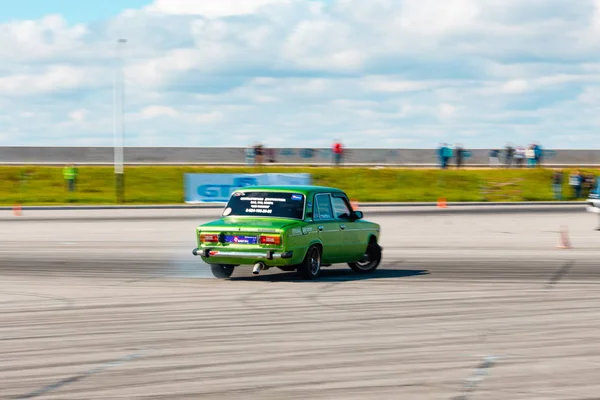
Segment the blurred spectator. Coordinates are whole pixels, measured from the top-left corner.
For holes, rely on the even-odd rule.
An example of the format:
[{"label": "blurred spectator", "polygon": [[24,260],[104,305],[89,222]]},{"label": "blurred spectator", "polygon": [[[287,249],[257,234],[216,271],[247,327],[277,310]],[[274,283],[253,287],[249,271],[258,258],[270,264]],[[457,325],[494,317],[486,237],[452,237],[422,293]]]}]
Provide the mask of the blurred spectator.
[{"label": "blurred spectator", "polygon": [[500,153],[499,150],[494,149],[489,152],[489,161],[490,167],[498,166],[500,165],[499,154]]},{"label": "blurred spectator", "polygon": [[250,165],[248,166],[254,165],[255,157],[255,150],[253,146],[247,146],[245,150],[245,155],[246,165]]},{"label": "blurred spectator", "polygon": [[456,164],[457,168],[461,168],[463,164],[464,160],[465,151],[462,145],[463,144],[458,144],[455,150],[456,154]]},{"label": "blurred spectator", "polygon": [[535,162],[536,166],[541,166],[543,157],[543,151],[542,147],[538,143],[534,143],[533,146],[534,153],[535,157]]},{"label": "blurred spectator", "polygon": [[582,197],[588,198],[590,194],[591,194],[595,184],[595,178],[594,174],[588,173],[584,175],[583,174],[582,193]]},{"label": "blurred spectator", "polygon": [[261,165],[263,162],[264,150],[263,145],[259,143],[254,147],[255,153],[255,162],[257,165]]},{"label": "blurred spectator", "polygon": [[534,147],[535,146],[531,145],[527,148],[526,152],[526,156],[528,163],[528,167],[530,168],[535,167],[536,161],[536,156],[535,152]]},{"label": "blurred spectator", "polygon": [[505,149],[505,164],[507,168],[510,168],[512,166],[513,160],[515,153],[515,149],[509,144],[508,143]]},{"label": "blurred spectator", "polygon": [[517,167],[521,168],[523,167],[526,156],[526,149],[522,146],[517,146],[516,150],[515,151],[515,163]]},{"label": "blurred spectator", "polygon": [[339,165],[342,163],[344,150],[342,143],[338,140],[336,139],[333,144],[332,147],[333,161],[335,165]]},{"label": "blurred spectator", "polygon": [[594,185],[592,189],[591,194],[593,194],[600,195],[600,176],[597,176],[595,179]]},{"label": "blurred spectator", "polygon": [[450,165],[450,161],[454,156],[454,151],[450,145],[448,144],[446,144],[446,152],[444,155],[444,156],[446,159],[446,167],[447,169]]},{"label": "blurred spectator", "polygon": [[450,160],[453,156],[453,150],[451,149],[447,143],[445,143],[440,145],[438,149],[438,156],[440,163],[441,168],[443,169],[447,169],[449,165]]},{"label": "blurred spectator", "polygon": [[444,153],[445,145],[440,143],[440,144],[437,150],[438,159],[440,167],[440,168],[445,169],[444,160]]},{"label": "blurred spectator", "polygon": [[450,161],[453,156],[453,151],[451,147],[446,143],[444,146],[442,154],[443,162],[443,168],[446,169],[450,166],[449,165]]},{"label": "blurred spectator", "polygon": [[268,158],[268,162],[271,163],[275,163],[276,161],[276,154],[275,149],[271,148],[266,150]]},{"label": "blurred spectator", "polygon": [[558,170],[554,172],[552,179],[552,183],[554,198],[556,200],[562,200],[562,194],[563,178],[563,174],[562,170]]},{"label": "blurred spectator", "polygon": [[63,172],[63,176],[65,180],[66,185],[66,189],[70,192],[74,192],[76,189],[77,169],[74,164],[69,164],[64,167]]},{"label": "blurred spectator", "polygon": [[573,194],[573,198],[577,199],[581,198],[581,194],[583,177],[579,171],[575,171],[570,175],[569,180],[569,186],[571,187]]}]

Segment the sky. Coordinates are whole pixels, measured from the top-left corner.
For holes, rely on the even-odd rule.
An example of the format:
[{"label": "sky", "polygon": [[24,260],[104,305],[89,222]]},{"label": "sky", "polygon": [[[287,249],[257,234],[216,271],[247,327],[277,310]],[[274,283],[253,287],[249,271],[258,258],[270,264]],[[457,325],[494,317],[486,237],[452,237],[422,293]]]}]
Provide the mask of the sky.
[{"label": "sky", "polygon": [[47,146],[113,146],[113,90],[118,38],[128,39],[122,50],[125,79],[125,145],[130,146],[246,146],[259,141],[268,147],[329,147],[335,138],[353,148],[433,148],[443,142],[473,148],[488,148],[539,142],[547,148],[594,148],[600,132],[600,0],[108,0],[89,2],[70,0],[0,0],[0,145]]}]

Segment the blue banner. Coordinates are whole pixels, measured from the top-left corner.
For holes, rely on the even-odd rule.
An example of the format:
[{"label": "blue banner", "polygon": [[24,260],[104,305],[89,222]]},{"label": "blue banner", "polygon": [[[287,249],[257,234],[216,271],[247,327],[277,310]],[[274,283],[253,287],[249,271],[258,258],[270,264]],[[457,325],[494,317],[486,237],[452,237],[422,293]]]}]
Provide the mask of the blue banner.
[{"label": "blue banner", "polygon": [[232,193],[239,188],[251,186],[294,185],[310,185],[312,178],[311,174],[284,174],[270,173],[268,174],[185,174],[184,185],[186,203],[227,203]]}]

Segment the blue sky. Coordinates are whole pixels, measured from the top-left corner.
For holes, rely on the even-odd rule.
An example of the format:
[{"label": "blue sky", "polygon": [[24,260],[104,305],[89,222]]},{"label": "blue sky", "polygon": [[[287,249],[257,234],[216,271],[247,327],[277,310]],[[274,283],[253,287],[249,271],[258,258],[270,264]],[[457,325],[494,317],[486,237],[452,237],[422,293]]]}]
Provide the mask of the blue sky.
[{"label": "blue sky", "polygon": [[117,15],[125,9],[130,8],[139,8],[150,4],[152,0],[112,0],[92,1],[70,0],[2,0],[0,3],[0,21],[38,19],[51,14],[61,14],[67,21],[75,23],[90,22],[107,19]]},{"label": "blue sky", "polygon": [[0,145],[112,145],[113,114],[112,97],[116,39],[128,38],[124,51],[126,82],[126,144],[134,146],[245,146],[259,140],[268,146],[303,147],[329,146],[332,140],[339,137],[350,147],[403,148],[435,147],[442,141],[475,149],[538,142],[549,148],[588,148],[596,142],[600,128],[600,55],[600,0],[347,0],[106,0],[101,2],[24,0],[17,2],[0,1]]}]

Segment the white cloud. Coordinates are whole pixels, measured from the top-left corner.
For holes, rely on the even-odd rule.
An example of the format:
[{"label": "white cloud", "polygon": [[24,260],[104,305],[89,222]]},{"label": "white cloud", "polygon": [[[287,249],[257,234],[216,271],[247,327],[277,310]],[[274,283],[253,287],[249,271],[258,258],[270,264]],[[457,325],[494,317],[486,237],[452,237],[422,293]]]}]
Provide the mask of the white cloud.
[{"label": "white cloud", "polygon": [[530,87],[530,86],[527,81],[519,79],[515,79],[517,80],[512,80],[505,83],[501,88],[502,92],[507,93],[524,93],[528,91]]},{"label": "white cloud", "polygon": [[86,120],[87,117],[89,113],[89,111],[84,109],[79,109],[81,110],[76,110],[70,113],[69,117],[72,121],[79,122]]},{"label": "white cloud", "polygon": [[326,79],[304,79],[290,86],[290,91],[297,93],[306,93],[319,94],[324,92],[329,89],[331,82]]},{"label": "white cloud", "polygon": [[436,0],[404,0],[403,7],[399,12],[399,23],[401,28],[425,36],[435,36],[460,31],[467,31],[476,20],[480,13],[480,8],[484,7],[485,2],[474,0],[446,0],[442,3]]},{"label": "white cloud", "polygon": [[414,92],[437,86],[434,82],[416,81],[396,80],[390,77],[368,77],[364,79],[365,87],[370,90],[378,92],[386,92],[395,93],[402,92]]},{"label": "white cloud", "polygon": [[197,114],[192,116],[192,121],[196,123],[205,124],[211,124],[219,121],[223,118],[223,114],[215,111],[216,112],[203,113]]},{"label": "white cloud", "polygon": [[435,145],[439,138],[452,143],[462,139],[467,146],[487,145],[514,135],[513,142],[552,139],[551,145],[565,143],[559,137],[598,131],[599,120],[595,117],[600,98],[596,93],[600,80],[600,65],[594,56],[600,52],[600,0],[569,2],[561,0],[335,0],[155,0],[150,7],[126,11],[102,24],[71,24],[59,16],[0,24],[0,101],[5,135],[0,144],[110,144],[112,139],[112,85],[116,38],[126,37],[126,125],[130,144],[228,145],[258,137],[271,144],[313,146],[343,134],[349,144],[370,145],[370,136],[377,136],[379,145]]},{"label": "white cloud", "polygon": [[344,23],[325,20],[317,20],[315,21],[302,21],[294,28],[284,44],[283,53],[283,61],[299,68],[323,70],[352,71],[360,69],[366,61],[366,54],[350,39],[353,33],[351,27]]},{"label": "white cloud", "polygon": [[58,56],[63,56],[76,53],[85,45],[84,40],[88,38],[89,30],[85,25],[80,24],[69,26],[65,19],[59,15],[50,15],[39,20],[13,21],[6,23],[0,24],[0,57],[4,62],[11,61],[17,61],[24,62],[37,59],[54,59]]},{"label": "white cloud", "polygon": [[69,90],[83,90],[103,85],[108,83],[108,79],[102,74],[97,74],[98,68],[90,69],[78,68],[67,65],[55,65],[37,73],[18,74],[0,77],[0,96],[26,96],[53,93]]},{"label": "white cloud", "polygon": [[155,0],[154,3],[147,7],[147,11],[176,15],[200,15],[205,17],[214,18],[239,15],[245,15],[254,13],[264,7],[269,5],[285,3],[290,0],[192,0]]},{"label": "white cloud", "polygon": [[439,109],[439,113],[442,118],[446,118],[455,116],[457,110],[454,106],[450,104],[445,103],[440,105]]},{"label": "white cloud", "polygon": [[259,103],[275,103],[279,101],[279,99],[275,97],[271,96],[260,95],[256,95],[253,100]]},{"label": "white cloud", "polygon": [[150,106],[143,109],[140,114],[144,118],[150,119],[163,116],[175,117],[179,114],[174,108],[166,106],[160,106],[154,105],[156,106]]},{"label": "white cloud", "polygon": [[[157,134],[163,129],[168,129],[175,124],[185,125],[187,129],[195,125],[209,125],[214,124],[222,120],[226,107],[221,108],[224,111],[211,111],[199,112],[189,107],[182,106],[179,110],[171,106],[159,105],[152,105],[133,113],[126,114],[126,123],[130,129],[139,130],[143,132]],[[153,125],[145,125],[150,122]]]},{"label": "white cloud", "polygon": [[578,96],[577,100],[584,105],[600,105],[600,86],[589,86],[584,89],[582,93]]}]

